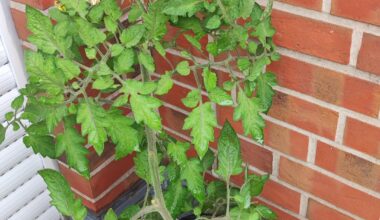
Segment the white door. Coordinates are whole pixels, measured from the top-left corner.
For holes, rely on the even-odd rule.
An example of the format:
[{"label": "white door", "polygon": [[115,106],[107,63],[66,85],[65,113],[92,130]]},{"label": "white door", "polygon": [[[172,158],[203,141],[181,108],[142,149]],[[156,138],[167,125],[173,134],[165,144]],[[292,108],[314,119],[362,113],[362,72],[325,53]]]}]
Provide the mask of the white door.
[{"label": "white door", "polygon": [[[23,129],[16,132],[9,128],[5,140],[0,146],[0,220],[27,220],[31,219],[48,220],[57,220],[61,218],[56,209],[50,205],[50,198],[45,184],[42,179],[36,172],[45,167],[51,167],[52,162],[42,158],[38,155],[33,154],[32,150],[25,147],[22,140],[24,133]],[[9,11],[9,0],[0,0],[0,124],[5,122],[4,114],[9,111],[11,102],[18,94],[18,89],[24,86],[26,81],[26,77],[23,66],[21,44],[14,29],[12,20]]]}]

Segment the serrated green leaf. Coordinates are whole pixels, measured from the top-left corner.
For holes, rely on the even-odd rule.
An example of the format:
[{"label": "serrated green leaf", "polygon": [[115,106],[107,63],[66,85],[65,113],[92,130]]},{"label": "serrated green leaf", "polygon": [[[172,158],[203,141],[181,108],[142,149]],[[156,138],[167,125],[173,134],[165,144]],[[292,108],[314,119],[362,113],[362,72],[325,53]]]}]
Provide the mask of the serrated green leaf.
[{"label": "serrated green leaf", "polygon": [[270,220],[274,220],[278,218],[277,217],[276,213],[274,213],[271,209],[266,206],[260,205],[259,205],[255,207],[254,210],[255,211],[259,214],[262,218]]},{"label": "serrated green leaf", "polygon": [[116,99],[112,105],[114,107],[119,107],[123,106],[127,104],[129,100],[129,96],[127,95],[122,95],[120,96]]},{"label": "serrated green leaf", "polygon": [[135,119],[137,123],[141,123],[142,122],[151,128],[156,131],[161,131],[162,128],[161,119],[158,113],[157,112],[158,106],[159,108],[162,104],[160,100],[154,97],[135,94],[131,94],[130,102]]},{"label": "serrated green leaf", "polygon": [[170,0],[167,4],[166,8],[163,11],[165,14],[177,16],[184,16],[188,15],[190,17],[192,16],[203,7],[202,6],[203,1],[199,0]]},{"label": "serrated green leaf", "polygon": [[157,51],[161,56],[165,57],[166,53],[166,51],[162,44],[158,41],[155,41],[154,44],[154,46]]},{"label": "serrated green leaf", "polygon": [[85,17],[88,12],[87,9],[89,5],[88,4],[86,0],[74,0],[76,1],[70,0],[61,0],[59,1],[63,4],[70,15],[75,15],[73,14],[78,13],[81,17]]},{"label": "serrated green leaf", "polygon": [[118,218],[116,214],[111,207],[109,210],[108,208],[108,210],[105,216],[104,215],[104,220],[118,220]]},{"label": "serrated green leaf", "polygon": [[121,53],[116,59],[116,60],[114,68],[116,72],[120,74],[128,72],[130,72],[132,67],[133,67],[135,60],[135,54],[133,50],[131,49],[124,49]]},{"label": "serrated green leaf", "polygon": [[248,98],[243,91],[240,90],[238,94],[238,105],[235,109],[234,114],[234,120],[242,120],[244,130],[246,135],[250,134],[258,143],[263,143],[263,129],[265,125],[264,120],[260,114],[262,111],[262,105],[260,99],[256,98]]},{"label": "serrated green leaf", "polygon": [[30,147],[33,149],[34,153],[38,154],[38,153],[42,155],[43,157],[56,158],[56,147],[54,142],[54,138],[49,134],[45,121],[42,121],[38,123],[35,123],[30,126],[26,130],[28,135],[24,137],[23,141],[25,145],[25,146]]},{"label": "serrated green leaf", "polygon": [[80,69],[73,61],[66,59],[59,59],[59,57],[56,61],[57,67],[61,69],[63,72],[66,78],[66,80],[70,80],[74,78],[75,77],[79,76],[80,72],[81,73]]},{"label": "serrated green leaf", "polygon": [[184,208],[188,193],[186,189],[182,185],[182,181],[178,179],[178,180],[175,181],[170,183],[164,195],[165,203],[168,210],[172,216],[172,217],[176,219],[181,213],[182,215],[182,209]]},{"label": "serrated green leaf", "polygon": [[263,106],[264,112],[268,111],[272,104],[272,100],[275,93],[274,89],[273,91],[273,87],[277,84],[276,80],[276,76],[272,73],[268,73],[264,74],[261,74],[257,79],[257,95],[260,99]]},{"label": "serrated green leaf", "polygon": [[134,151],[139,151],[139,146],[138,131],[131,127],[134,121],[128,117],[123,115],[121,111],[117,109],[112,109],[107,112],[107,120],[109,121],[109,125],[107,128],[108,133],[112,140],[116,144],[115,153],[115,159],[121,159],[128,155]]},{"label": "serrated green leaf", "polygon": [[222,177],[225,181],[229,181],[230,176],[240,174],[242,171],[242,162],[240,148],[240,142],[238,137],[236,133],[228,121],[226,121],[221,131],[220,136],[218,140],[218,168],[215,172]]},{"label": "serrated green leaf", "polygon": [[235,83],[231,81],[227,81],[223,83],[223,89],[227,91],[230,91],[234,88],[235,84]]},{"label": "serrated green leaf", "polygon": [[259,39],[261,43],[265,45],[266,43],[266,38],[271,37],[273,37],[275,33],[276,32],[271,23],[270,17],[268,17],[268,18],[262,21],[257,25],[255,30],[252,34]]},{"label": "serrated green leaf", "polygon": [[215,156],[212,150],[209,149],[205,155],[202,159],[201,161],[204,172],[210,168],[213,164],[215,159]]},{"label": "serrated green leaf", "polygon": [[252,65],[249,71],[249,73],[247,79],[250,81],[255,81],[263,72],[265,66],[269,64],[270,64],[270,59],[267,57],[262,57],[258,59],[252,64]]},{"label": "serrated green leaf", "polygon": [[145,29],[144,25],[140,24],[136,24],[136,25],[131,26],[128,28],[123,30],[122,34],[120,38],[121,42],[128,48],[130,48],[137,45],[140,41],[144,35],[145,31]]},{"label": "serrated green leaf", "polygon": [[217,126],[217,122],[214,109],[212,107],[210,101],[199,106],[193,110],[185,120],[183,128],[185,130],[191,129],[191,135],[193,139],[192,141],[198,154],[200,158],[203,158],[207,151],[209,147],[209,142],[214,141],[214,128]]},{"label": "serrated green leaf", "polygon": [[134,22],[140,17],[143,15],[143,10],[137,5],[139,4],[133,4],[128,14],[128,21],[133,23]]},{"label": "serrated green leaf", "polygon": [[196,106],[197,106],[201,99],[201,94],[200,90],[196,89],[198,90],[193,90],[189,92],[185,98],[181,99],[182,102],[186,107],[193,108]]},{"label": "serrated green leaf", "polygon": [[198,201],[202,204],[203,204],[206,195],[205,194],[205,188],[203,176],[203,172],[202,167],[199,160],[195,159],[192,159],[187,161],[186,165],[181,170],[181,179],[186,180],[188,189]]},{"label": "serrated green leaf", "polygon": [[79,18],[75,20],[79,30],[81,30],[78,32],[80,37],[83,41],[88,47],[94,47],[98,44],[104,42],[106,39],[106,35],[100,30],[94,26],[90,23],[83,19]]},{"label": "serrated green leaf", "polygon": [[114,85],[114,81],[111,76],[103,76],[105,77],[101,77],[97,79],[96,79],[92,85],[93,88],[95,89],[102,90],[110,88]]},{"label": "serrated green leaf", "polygon": [[85,48],[85,53],[87,58],[90,59],[96,59],[97,55],[97,52],[95,48]]},{"label": "serrated green leaf", "polygon": [[[147,150],[143,150],[143,151],[137,153],[135,157],[134,158],[134,162],[136,169],[136,175],[143,179],[144,180],[149,184],[152,184],[152,180],[149,167],[149,163],[148,161],[149,159]],[[164,179],[162,175],[164,170],[164,167],[161,166],[160,169],[160,181],[162,182]]]},{"label": "serrated green leaf", "polygon": [[189,75],[191,71],[190,72],[189,62],[187,61],[181,61],[183,62],[178,63],[176,67],[176,70],[180,75],[185,76]]},{"label": "serrated green leaf", "polygon": [[248,45],[248,50],[250,54],[255,54],[257,50],[258,46],[257,43],[253,42],[249,42]]},{"label": "serrated green leaf", "polygon": [[178,142],[174,143],[169,143],[168,148],[167,147],[168,154],[177,164],[181,166],[185,165],[187,161],[187,157],[186,153],[190,146],[189,143],[185,142]]},{"label": "serrated green leaf", "polygon": [[72,217],[75,220],[84,220],[87,215],[87,209],[84,207],[79,199],[75,199],[74,193],[72,192],[68,183],[62,175],[57,171],[50,169],[39,170],[39,174],[44,180],[50,193],[51,200],[51,204],[53,205],[64,215]]},{"label": "serrated green leaf", "polygon": [[247,58],[241,58],[237,60],[237,64],[240,71],[244,72],[249,69],[251,65],[251,61]]},{"label": "serrated green leaf", "polygon": [[105,13],[106,14],[112,18],[112,20],[116,21],[117,20],[122,16],[122,12],[120,7],[117,2],[118,1],[112,0],[101,0],[100,4],[103,8]]},{"label": "serrated green leaf", "polygon": [[116,33],[117,27],[118,29],[118,25],[117,21],[113,20],[110,16],[106,16],[104,19],[104,21],[106,29],[112,33]]},{"label": "serrated green leaf", "polygon": [[21,108],[23,106],[24,102],[24,96],[22,95],[20,95],[16,97],[11,103],[11,107],[16,110]]},{"label": "serrated green leaf", "polygon": [[95,23],[99,23],[103,17],[104,13],[104,9],[103,9],[102,5],[98,4],[98,5],[93,6],[89,12],[88,15],[88,19],[89,17],[90,22]]},{"label": "serrated green leaf", "polygon": [[254,174],[250,174],[247,181],[251,182],[250,183],[250,192],[251,196],[257,196],[261,194],[263,190],[265,184],[269,178],[269,175],[266,175],[258,176]]},{"label": "serrated green leaf", "polygon": [[157,90],[156,89],[155,94],[159,95],[163,95],[168,93],[170,91],[174,84],[172,79],[169,73],[166,74],[161,76],[160,80],[158,81]]},{"label": "serrated green leaf", "polygon": [[5,139],[6,130],[4,126],[0,123],[0,145]]},{"label": "serrated green leaf", "polygon": [[113,72],[112,71],[109,67],[105,62],[102,62],[98,64],[98,69],[96,73],[99,76],[107,76],[112,75]]},{"label": "serrated green leaf", "polygon": [[217,86],[217,78],[216,73],[212,72],[209,68],[205,68],[203,71],[203,80],[206,90],[210,92],[213,89]]},{"label": "serrated green leaf", "polygon": [[146,53],[142,52],[140,54],[139,52],[138,59],[139,57],[139,62],[144,66],[149,73],[153,73],[155,70],[155,63],[153,57],[152,58],[151,54]]},{"label": "serrated green leaf", "polygon": [[166,24],[168,20],[168,18],[164,13],[163,15],[162,11],[166,3],[166,1],[153,1],[155,2],[149,4],[148,11],[148,12],[143,15],[144,24],[147,30],[147,34],[146,39],[150,39],[155,41],[159,41],[164,37],[167,32],[167,28]]},{"label": "serrated green leaf", "polygon": [[192,36],[186,34],[184,35],[188,42],[200,51],[202,50],[201,45],[201,44],[197,39]]},{"label": "serrated green leaf", "polygon": [[88,135],[88,143],[92,145],[95,149],[98,155],[101,155],[104,149],[104,144],[107,139],[106,127],[108,127],[108,123],[105,119],[107,114],[105,110],[100,106],[95,103],[92,99],[86,99],[85,101],[80,103],[78,109],[77,117],[77,121],[81,126],[82,135]]},{"label": "serrated green leaf", "polygon": [[255,1],[239,0],[240,15],[243,19],[247,19],[251,14],[254,6],[255,5]]},{"label": "serrated green leaf", "polygon": [[121,44],[113,44],[110,48],[112,57],[114,57],[118,56],[123,52],[124,48]]},{"label": "serrated green leaf", "polygon": [[87,155],[90,153],[84,145],[86,141],[78,132],[73,126],[75,122],[70,122],[66,121],[72,119],[67,119],[64,124],[64,132],[60,134],[56,137],[56,148],[57,158],[65,152],[66,152],[67,164],[76,170],[82,175],[88,179],[90,178],[89,159],[88,161]]},{"label": "serrated green leaf", "polygon": [[217,103],[218,105],[225,106],[229,106],[233,105],[233,101],[231,96],[229,94],[219,87],[216,87],[209,92],[209,97],[211,101]]},{"label": "serrated green leaf", "polygon": [[221,24],[221,20],[219,16],[220,15],[215,15],[213,16],[207,20],[206,24],[206,28],[211,29],[209,30],[213,30],[219,28]]}]

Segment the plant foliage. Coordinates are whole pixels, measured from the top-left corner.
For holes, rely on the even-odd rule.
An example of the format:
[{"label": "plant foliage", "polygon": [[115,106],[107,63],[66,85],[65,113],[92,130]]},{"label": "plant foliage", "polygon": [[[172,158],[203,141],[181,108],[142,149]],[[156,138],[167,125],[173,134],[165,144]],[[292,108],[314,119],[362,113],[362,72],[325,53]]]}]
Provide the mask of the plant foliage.
[{"label": "plant foliage", "polygon": [[[261,193],[268,176],[259,176],[248,172],[248,168],[243,169],[240,142],[230,122],[220,122],[223,127],[216,141],[215,131],[219,129],[216,108],[234,108],[234,123],[242,123],[245,135],[249,135],[258,143],[263,143],[264,115],[270,108],[276,83],[275,74],[264,71],[266,66],[280,58],[272,39],[275,33],[270,16],[273,1],[269,0],[265,11],[253,0],[153,0],[148,3],[139,0],[133,1],[130,7],[122,11],[115,0],[88,1],[84,0],[59,0],[48,16],[34,8],[26,6],[27,26],[31,33],[29,40],[38,50],[26,52],[25,57],[27,70],[30,76],[28,84],[20,91],[21,95],[12,102],[13,111],[6,115],[7,122],[0,125],[0,142],[4,142],[6,130],[12,127],[16,130],[22,127],[27,132],[23,142],[35,152],[54,159],[65,155],[68,165],[86,178],[90,177],[87,143],[92,146],[98,155],[102,155],[107,142],[113,143],[117,160],[136,152],[134,159],[137,175],[153,188],[154,195],[148,194],[142,206],[136,204],[123,211],[119,216],[110,208],[104,219],[163,219],[167,220],[179,218],[182,213],[191,212],[200,219],[212,219],[216,216],[220,219],[276,219],[276,214],[267,207],[253,202],[253,198]],[[190,111],[184,122],[183,129],[190,132],[190,142],[177,141],[165,131],[159,110],[164,104],[162,96],[171,94],[175,79],[192,78],[196,85],[181,101]],[[56,171],[46,169],[40,172],[51,194],[52,202],[62,214],[80,220],[85,219],[86,211],[80,200],[76,199],[64,177]],[[245,180],[241,188],[230,186],[231,176],[243,175]],[[158,74],[161,64],[156,62],[159,58],[172,67]],[[180,56],[180,62],[174,62],[170,57],[170,53]],[[218,154],[216,156],[210,144],[217,141]],[[220,179],[207,182],[204,177],[211,175]],[[189,151],[194,148],[198,156],[190,157]],[[129,17],[121,16],[127,12]],[[184,48],[183,41],[189,45]]]}]

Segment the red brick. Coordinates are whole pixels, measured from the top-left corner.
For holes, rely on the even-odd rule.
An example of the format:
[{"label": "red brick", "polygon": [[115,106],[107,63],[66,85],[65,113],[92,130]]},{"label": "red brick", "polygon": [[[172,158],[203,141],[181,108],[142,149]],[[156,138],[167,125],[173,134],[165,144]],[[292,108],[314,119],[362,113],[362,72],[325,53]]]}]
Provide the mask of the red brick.
[{"label": "red brick", "polygon": [[13,1],[28,5],[33,6],[31,7],[37,8],[43,10],[44,10],[52,6],[54,6],[54,0],[13,0]]},{"label": "red brick", "polygon": [[378,220],[380,207],[380,200],[368,194],[355,189],[336,180],[301,164],[291,161],[283,157],[280,160],[280,167],[279,178],[297,187],[318,197],[365,219],[369,219]]},{"label": "red brick", "polygon": [[182,129],[183,127],[184,121],[187,116],[184,114],[174,110],[168,107],[164,106],[159,109],[160,115],[162,115],[162,124],[167,127],[173,130],[185,135],[190,136],[189,134],[190,132]]},{"label": "red brick", "polygon": [[380,37],[365,33],[363,36],[362,45],[360,50],[359,53],[357,65],[357,68],[365,71],[373,73],[380,76],[380,64],[379,66],[380,60]]},{"label": "red brick", "polygon": [[338,211],[328,207],[314,200],[310,199],[309,199],[308,203],[307,218],[310,220],[332,219],[335,220],[352,220],[352,218],[345,215],[339,212]]},{"label": "red brick", "polygon": [[334,111],[327,109],[312,103],[310,103],[292,96],[282,93],[278,92],[274,98],[272,107],[269,113],[270,116],[294,125],[303,129],[319,135],[333,140],[335,136],[336,129],[338,117],[338,113]]},{"label": "red brick", "polygon": [[[272,148],[287,154],[306,161],[307,156],[308,146],[308,138],[305,136],[299,133],[289,129],[273,123],[269,121],[266,121],[266,126],[264,130],[264,144]],[[241,122],[237,122],[233,121],[233,107],[217,107],[218,123],[223,124],[225,120],[229,121],[236,131],[236,132],[240,134],[244,134],[244,131]]]},{"label": "red brick", "polygon": [[356,120],[351,118],[347,118],[346,126],[345,130],[344,139],[344,144],[357,150],[370,155],[380,160],[380,128]]},{"label": "red brick", "polygon": [[380,25],[380,1],[376,0],[359,0],[361,1],[353,0],[332,0],[331,10],[331,14],[347,18],[377,25]]},{"label": "red brick", "polygon": [[[352,77],[346,75],[335,71],[320,67],[288,57],[283,56],[279,62],[276,62],[269,66],[269,70],[276,73],[279,85],[314,97],[323,101],[344,107],[357,112],[373,117],[377,117],[380,107],[380,85],[372,83]],[[366,99],[363,98],[363,94],[366,94]]]},{"label": "red brick", "polygon": [[267,173],[272,173],[272,163],[273,157],[272,152],[256,145],[248,142],[244,140],[240,139],[242,156],[244,162],[248,163],[253,166]]},{"label": "red brick", "polygon": [[[278,216],[278,220],[297,220],[299,219],[278,208],[273,206],[259,198],[258,199],[256,199],[260,202],[259,203],[267,206],[273,210],[277,215]],[[294,213],[293,213],[293,214],[297,215]]]},{"label": "red brick", "polygon": [[380,166],[372,163],[366,160],[349,153],[339,150],[324,143],[318,141],[316,155],[316,159],[315,163],[319,166],[349,180],[357,183],[371,189],[375,191],[380,191]]},{"label": "red brick", "polygon": [[271,180],[267,181],[267,182],[261,195],[264,198],[288,210],[298,213],[299,212],[300,204],[300,193],[299,193],[288,188],[278,183]]},{"label": "red brick", "polygon": [[25,41],[27,40],[27,37],[32,33],[27,29],[26,25],[26,21],[27,22],[25,13],[15,9],[11,9],[11,13],[13,18],[13,21],[17,31],[19,38]]},{"label": "red brick", "polygon": [[352,30],[332,24],[326,23],[303,17],[275,10],[272,15],[273,24],[278,32],[274,37],[275,43],[283,47],[293,50],[344,64],[348,64],[349,61],[350,51]]},{"label": "red brick", "polygon": [[298,6],[309,9],[320,11],[322,7],[322,0],[279,0],[279,1],[290,4],[297,6]]}]

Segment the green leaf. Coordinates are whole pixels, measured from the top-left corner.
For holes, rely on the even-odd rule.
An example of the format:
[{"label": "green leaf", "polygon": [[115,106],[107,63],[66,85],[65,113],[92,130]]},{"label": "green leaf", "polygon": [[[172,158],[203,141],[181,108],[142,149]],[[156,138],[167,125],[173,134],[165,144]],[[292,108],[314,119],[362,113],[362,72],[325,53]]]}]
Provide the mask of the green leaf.
[{"label": "green leaf", "polygon": [[98,69],[96,73],[99,76],[107,76],[112,75],[113,72],[112,71],[105,62],[102,62],[98,64]]},{"label": "green leaf", "polygon": [[97,55],[97,52],[95,48],[85,48],[86,57],[89,59],[96,59]]},{"label": "green leaf", "polygon": [[272,220],[278,219],[277,218],[276,212],[275,214],[271,209],[266,206],[260,205],[258,205],[258,206],[254,208],[254,211],[258,212],[261,217],[265,219]]},{"label": "green leaf", "polygon": [[148,12],[143,15],[144,24],[147,30],[146,35],[146,39],[148,39],[156,41],[160,41],[164,37],[167,32],[167,25],[168,17],[164,14],[162,12],[163,8],[166,3],[166,1],[153,1],[155,2],[149,4],[148,11]]},{"label": "green leaf", "polygon": [[70,80],[74,78],[75,77],[79,76],[80,72],[81,73],[80,69],[73,61],[66,59],[61,59],[57,58],[56,63],[58,68],[60,68],[63,72],[66,78],[66,80]]},{"label": "green leaf", "polygon": [[196,107],[201,100],[201,94],[200,90],[196,89],[198,90],[193,90],[189,92],[185,98],[181,99],[182,103],[187,107],[192,108]]},{"label": "green leaf", "polygon": [[39,174],[44,180],[50,193],[51,200],[51,204],[53,205],[64,215],[72,217],[75,220],[84,220],[87,215],[87,209],[82,205],[81,200],[75,198],[74,193],[72,192],[68,183],[62,175],[58,172],[54,170],[50,169],[39,170]]},{"label": "green leaf", "polygon": [[11,107],[16,110],[21,108],[24,102],[24,96],[22,95],[20,95],[16,97],[11,103]]},{"label": "green leaf", "polygon": [[124,48],[121,44],[113,44],[110,48],[112,57],[114,57],[118,56],[123,52]]},{"label": "green leaf", "polygon": [[124,29],[120,38],[121,42],[128,48],[130,48],[137,45],[140,41],[144,35],[145,31],[145,29],[144,25],[140,24],[136,24],[126,29]]},{"label": "green leaf", "polygon": [[100,30],[94,26],[90,23],[83,19],[79,18],[75,20],[78,27],[77,27],[80,31],[78,32],[80,37],[83,41],[88,47],[94,47],[98,44],[104,42],[106,39],[106,35]]},{"label": "green leaf", "polygon": [[103,5],[98,4],[98,5],[93,6],[89,12],[88,15],[89,20],[93,23],[100,23],[100,22],[102,19],[104,15],[104,10],[102,6]]},{"label": "green leaf", "polygon": [[127,95],[120,95],[114,102],[112,105],[114,107],[119,107],[123,106],[127,104],[129,100],[129,96]]},{"label": "green leaf", "polygon": [[219,16],[220,15],[215,15],[213,16],[209,19],[207,20],[206,24],[206,28],[207,28],[211,30],[213,30],[219,28],[221,24],[221,20]]},{"label": "green leaf", "polygon": [[170,183],[164,195],[165,202],[166,206],[171,214],[173,218],[177,219],[177,217],[181,214],[184,207],[187,199],[188,191],[182,185],[182,181],[178,179],[178,180],[175,181]]},{"label": "green leaf", "polygon": [[245,182],[241,188],[240,191],[240,193],[235,195],[234,198],[235,200],[238,204],[241,209],[246,209],[250,207],[251,203],[250,185],[250,182]]},{"label": "green leaf", "polygon": [[154,46],[157,51],[161,56],[165,57],[166,53],[166,51],[162,44],[158,41],[155,41],[154,44]]},{"label": "green leaf", "polygon": [[74,13],[78,13],[81,17],[83,17],[88,13],[87,9],[89,5],[88,4],[86,0],[74,0],[76,1],[70,0],[60,0],[60,1],[65,7],[70,15],[74,15]]},{"label": "green leaf", "polygon": [[104,220],[118,220],[118,218],[116,214],[111,207],[109,210],[108,208],[108,210],[105,216],[104,215]]},{"label": "green leaf", "polygon": [[210,102],[207,102],[194,109],[185,120],[183,128],[185,130],[191,129],[191,135],[193,138],[192,142],[194,143],[197,152],[200,158],[203,158],[207,151],[209,147],[209,142],[214,140],[214,129],[217,125],[217,122],[214,109],[212,107]]},{"label": "green leaf", "polygon": [[170,91],[174,84],[172,79],[169,73],[165,73],[167,74],[161,76],[160,80],[158,81],[157,90],[156,89],[155,94],[159,95],[163,95],[168,93]]},{"label": "green leaf", "polygon": [[136,122],[139,123],[143,122],[148,126],[154,130],[157,131],[161,131],[162,128],[161,119],[158,113],[157,112],[158,106],[159,108],[162,104],[160,100],[154,97],[135,94],[131,94],[130,103],[131,103],[132,111],[133,111]]},{"label": "green leaf", "polygon": [[181,166],[185,165],[187,161],[187,157],[186,153],[190,146],[190,144],[186,142],[180,142],[178,141],[175,143],[172,142],[168,144],[168,149],[167,147],[168,154],[173,160],[175,162],[179,165]]},{"label": "green leaf", "polygon": [[266,38],[271,37],[273,37],[275,33],[276,32],[271,23],[270,17],[268,17],[268,18],[259,23],[256,27],[256,29],[252,34],[259,39],[261,43],[265,45],[266,43]]},{"label": "green leaf", "polygon": [[264,112],[268,111],[272,104],[272,100],[275,93],[273,89],[273,87],[277,84],[276,80],[276,76],[272,73],[268,73],[264,74],[261,74],[257,79],[257,95],[260,99],[262,104],[263,104]]},{"label": "green leaf", "polygon": [[206,195],[205,194],[205,188],[203,176],[203,172],[202,167],[199,160],[195,159],[190,159],[186,164],[181,171],[181,179],[182,179],[186,180],[188,189],[198,201],[202,204],[203,204]]},{"label": "green leaf", "polygon": [[189,75],[190,74],[190,70],[189,63],[188,61],[183,61],[179,63],[178,63],[176,67],[176,70],[180,75],[185,76]]},{"label": "green leaf", "polygon": [[4,143],[5,138],[6,130],[4,126],[0,123],[0,145],[3,141]]},{"label": "green leaf", "polygon": [[106,29],[112,33],[116,33],[117,27],[118,29],[118,25],[117,21],[113,20],[110,16],[106,16],[104,19],[104,21]]},{"label": "green leaf", "polygon": [[13,118],[14,116],[14,112],[7,112],[5,115],[5,117],[6,121],[10,122]]},{"label": "green leaf", "polygon": [[167,4],[167,6],[163,11],[165,14],[177,16],[184,16],[188,15],[190,17],[192,16],[203,7],[202,6],[203,1],[199,0],[170,0]]},{"label": "green leaf", "polygon": [[250,182],[250,192],[251,196],[257,196],[261,194],[263,190],[265,184],[269,178],[269,175],[266,175],[258,176],[254,174],[250,174],[248,177],[248,181]]},{"label": "green leaf", "polygon": [[248,43],[248,50],[250,54],[255,54],[257,50],[258,46],[257,43],[251,41],[251,42]]},{"label": "green leaf", "polygon": [[106,115],[106,111],[102,107],[98,105],[91,99],[86,99],[85,101],[80,103],[78,108],[77,121],[81,126],[82,135],[88,135],[88,143],[94,146],[95,150],[99,156],[101,155],[104,149],[104,144],[107,139],[106,127],[108,127],[108,124],[105,119]]},{"label": "green leaf", "polygon": [[136,214],[140,211],[140,207],[137,205],[131,205],[129,206],[122,211],[119,216],[120,220],[129,220]]},{"label": "green leaf", "polygon": [[216,87],[209,92],[209,97],[211,101],[216,103],[222,106],[229,106],[233,105],[233,101],[230,95],[222,89],[220,87]]},{"label": "green leaf", "polygon": [[28,147],[31,147],[36,154],[38,153],[42,155],[43,157],[56,158],[56,151],[55,147],[54,139],[49,133],[45,121],[40,121],[42,122],[32,124],[32,125],[28,127],[26,131],[27,131],[28,136],[25,136],[23,140],[24,144]]},{"label": "green leaf", "polygon": [[202,159],[201,161],[204,172],[209,169],[213,165],[215,158],[215,156],[212,150],[209,149],[205,155]]},{"label": "green leaf", "polygon": [[120,110],[116,109],[112,109],[107,112],[107,119],[109,122],[109,126],[107,128],[108,133],[112,140],[116,144],[115,153],[115,158],[120,159],[128,155],[134,151],[139,151],[139,146],[138,131],[132,128],[133,120],[123,114]]},{"label": "green leaf", "polygon": [[184,35],[188,42],[200,51],[202,50],[201,45],[201,43],[195,38],[189,35],[186,34]]},{"label": "green leaf", "polygon": [[128,21],[132,23],[136,21],[138,18],[142,16],[143,12],[143,10],[137,5],[139,4],[133,4],[128,14]]},{"label": "green leaf", "polygon": [[226,121],[221,132],[220,136],[218,140],[218,168],[216,172],[219,175],[226,181],[229,181],[230,176],[240,174],[242,171],[242,162],[240,148],[240,142],[238,137],[234,130],[228,121]]},{"label": "green leaf", "polygon": [[212,72],[209,68],[205,68],[203,71],[203,79],[206,90],[209,92],[217,86],[217,78],[216,73]]},{"label": "green leaf", "polygon": [[149,73],[153,73],[155,70],[155,66],[153,56],[152,58],[151,54],[146,53],[142,52],[140,54],[139,52],[138,59],[139,57],[139,62],[144,66]]},{"label": "green leaf", "polygon": [[105,14],[106,14],[111,17],[113,21],[120,20],[118,19],[122,16],[122,12],[120,7],[117,2],[118,1],[112,0],[101,0],[101,2],[100,3],[104,10]]},{"label": "green leaf", "polygon": [[242,70],[240,71],[244,72],[249,69],[251,65],[251,61],[247,58],[241,58],[239,59],[238,59],[237,63],[239,70]]},{"label": "green leaf", "polygon": [[95,80],[93,84],[92,85],[92,86],[94,89],[103,90],[110,88],[114,85],[114,81],[112,77],[110,76],[104,76],[106,77],[101,77]]},{"label": "green leaf", "polygon": [[64,132],[60,134],[56,137],[56,145],[57,157],[63,154],[62,153],[66,152],[67,164],[72,168],[76,170],[82,175],[88,179],[90,178],[89,159],[88,161],[87,155],[90,153],[84,145],[86,141],[78,132],[73,126],[76,122],[69,122],[70,119],[66,119],[64,125]]},{"label": "green leaf", "polygon": [[265,125],[264,120],[260,114],[262,110],[262,105],[260,99],[256,98],[248,98],[243,91],[240,90],[238,94],[238,105],[235,109],[234,114],[234,120],[242,120],[244,130],[246,135],[250,134],[258,143],[263,143],[263,129]]},{"label": "green leaf", "polygon": [[115,66],[114,68],[116,72],[121,74],[127,72],[131,71],[132,66],[134,65],[135,59],[135,54],[133,50],[131,49],[124,49],[121,53],[116,59]]},{"label": "green leaf", "polygon": [[240,15],[243,19],[247,19],[251,15],[253,8],[255,4],[255,1],[249,1],[243,0],[239,0],[240,8],[239,6],[240,10],[241,15]]},{"label": "green leaf", "polygon": [[148,159],[148,152],[147,150],[143,150],[143,151],[137,153],[135,157],[133,158],[135,166],[136,171],[135,171],[137,176],[138,176],[144,180],[149,184],[152,184],[152,182],[150,174]]}]

